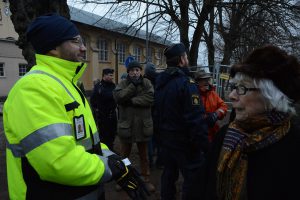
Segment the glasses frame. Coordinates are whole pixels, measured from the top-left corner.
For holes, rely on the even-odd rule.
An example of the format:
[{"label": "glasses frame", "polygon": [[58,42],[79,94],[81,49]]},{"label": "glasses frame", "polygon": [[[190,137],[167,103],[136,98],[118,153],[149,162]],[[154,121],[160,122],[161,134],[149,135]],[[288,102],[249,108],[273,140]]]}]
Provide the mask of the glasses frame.
[{"label": "glasses frame", "polygon": [[78,46],[79,47],[80,47],[84,46],[84,42],[82,38],[83,37],[75,37],[69,40],[69,41],[74,44]]},{"label": "glasses frame", "polygon": [[231,84],[230,85],[230,89],[231,91],[236,90],[236,93],[239,95],[244,95],[249,91],[257,91],[260,89],[258,88],[249,88],[243,85]]}]

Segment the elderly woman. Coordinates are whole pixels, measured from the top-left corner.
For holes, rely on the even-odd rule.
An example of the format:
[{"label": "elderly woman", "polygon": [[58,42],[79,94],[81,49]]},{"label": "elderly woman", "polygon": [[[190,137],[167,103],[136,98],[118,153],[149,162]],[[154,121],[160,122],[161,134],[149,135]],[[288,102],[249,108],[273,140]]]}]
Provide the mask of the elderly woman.
[{"label": "elderly woman", "polygon": [[236,116],[234,121],[227,126],[222,128],[215,138],[211,151],[208,158],[206,193],[206,199],[235,200],[241,200],[245,199],[249,200],[300,199],[299,187],[300,171],[300,163],[299,159],[300,151],[300,129],[299,124],[292,123],[291,118],[295,113],[294,103],[300,99],[300,67],[297,59],[278,48],[273,46],[266,46],[255,50],[240,64],[232,66],[231,72],[232,80],[232,91],[229,96],[236,111]]}]

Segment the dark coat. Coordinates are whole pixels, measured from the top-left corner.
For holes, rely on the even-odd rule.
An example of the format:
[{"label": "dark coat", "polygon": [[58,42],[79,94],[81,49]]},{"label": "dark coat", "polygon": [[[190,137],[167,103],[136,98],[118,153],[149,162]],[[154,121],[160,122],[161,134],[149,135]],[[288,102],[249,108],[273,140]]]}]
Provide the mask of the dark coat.
[{"label": "dark coat", "polygon": [[175,67],[168,67],[165,71],[160,73],[156,79],[155,92],[155,107],[154,116],[156,120],[155,128],[158,132],[162,147],[163,146],[183,150],[187,150],[193,146],[205,150],[207,147],[207,126],[203,116],[205,112],[201,100],[198,89],[195,83],[188,75],[188,71],[184,72],[185,68]]},{"label": "dark coat", "polygon": [[[270,146],[255,152],[248,153],[247,195],[247,200],[289,200],[300,199],[299,187],[300,173],[300,164],[299,160],[300,150],[300,128],[299,124],[292,124],[291,129],[285,137],[276,143]],[[214,200],[218,199],[216,196],[216,169],[220,151],[228,126],[229,125],[223,127],[217,135],[214,141],[210,152],[208,155],[208,160],[206,174],[206,200]]]},{"label": "dark coat", "polygon": [[[113,97],[113,91],[116,87],[114,83],[112,82],[107,82],[103,80],[100,81],[102,82],[98,82],[95,86],[93,90],[93,92],[91,96],[91,103],[93,110],[94,115],[96,119],[98,128],[99,129],[100,137],[105,144],[105,141],[107,145],[112,142],[107,142],[107,140],[109,140],[113,141],[117,131],[117,118],[116,109],[117,105]],[[107,138],[111,138],[112,139],[107,139]]]},{"label": "dark coat", "polygon": [[103,80],[102,80],[96,84],[93,90],[93,92],[91,96],[91,103],[93,110],[95,110],[100,113],[97,113],[97,118],[99,118],[104,115],[105,116],[112,112],[116,110],[117,105],[113,97],[113,93],[112,93],[115,88],[116,87],[114,83],[110,82],[107,82]]}]

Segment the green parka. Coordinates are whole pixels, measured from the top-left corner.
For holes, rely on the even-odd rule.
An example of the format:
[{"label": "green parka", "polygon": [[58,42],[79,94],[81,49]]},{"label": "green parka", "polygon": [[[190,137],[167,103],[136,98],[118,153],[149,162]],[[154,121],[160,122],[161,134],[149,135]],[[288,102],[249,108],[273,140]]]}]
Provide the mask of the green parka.
[{"label": "green parka", "polygon": [[115,99],[118,105],[119,110],[118,129],[118,135],[122,142],[132,143],[137,142],[142,142],[150,140],[150,139],[153,134],[153,123],[151,113],[151,107],[153,103],[154,99],[154,91],[153,87],[151,83],[148,79],[143,79],[141,84],[136,86],[132,83],[126,79],[120,82],[117,86],[113,93]]}]

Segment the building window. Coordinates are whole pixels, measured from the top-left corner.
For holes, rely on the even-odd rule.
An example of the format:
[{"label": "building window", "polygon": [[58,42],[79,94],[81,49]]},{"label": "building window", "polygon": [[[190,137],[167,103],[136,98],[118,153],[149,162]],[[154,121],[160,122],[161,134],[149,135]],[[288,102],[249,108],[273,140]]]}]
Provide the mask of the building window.
[{"label": "building window", "polygon": [[82,36],[83,45],[86,47],[86,50],[83,57],[84,60],[87,60],[88,49],[87,44],[88,46],[88,41],[86,37]]},{"label": "building window", "polygon": [[106,40],[101,39],[101,41],[100,39],[98,43],[99,53],[99,57],[98,57],[100,61],[108,61],[108,41]]},{"label": "building window", "polygon": [[153,62],[153,49],[149,48],[148,51],[148,60],[149,62]]},{"label": "building window", "polygon": [[20,77],[25,75],[27,70],[27,64],[19,64],[19,75]]},{"label": "building window", "polygon": [[135,57],[138,62],[141,62],[141,58],[142,50],[139,46],[135,46],[134,49],[134,51],[133,52]]},{"label": "building window", "polygon": [[118,57],[119,64],[120,63],[124,63],[126,58],[125,59],[125,54],[126,48],[124,43],[117,43]]},{"label": "building window", "polygon": [[4,63],[0,63],[0,77],[4,77],[5,75],[4,67]]},{"label": "building window", "polygon": [[161,65],[163,64],[163,57],[162,50],[158,50],[156,56],[157,61],[158,59],[158,64]]}]

